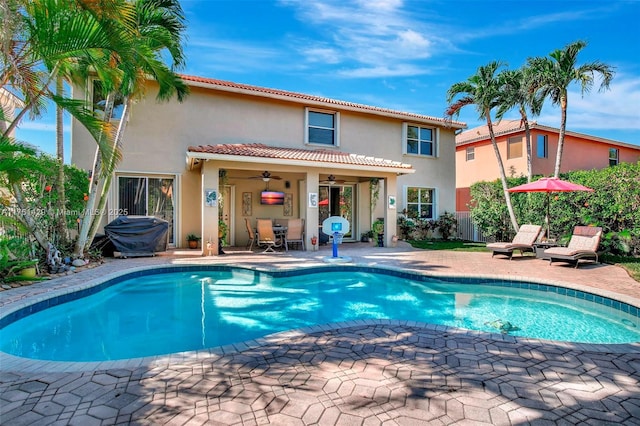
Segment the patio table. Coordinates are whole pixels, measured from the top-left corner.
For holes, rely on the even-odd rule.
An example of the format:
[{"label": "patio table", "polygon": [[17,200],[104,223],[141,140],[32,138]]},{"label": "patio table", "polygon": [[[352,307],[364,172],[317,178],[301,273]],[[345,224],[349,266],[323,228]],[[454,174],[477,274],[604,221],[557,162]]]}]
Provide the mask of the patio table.
[{"label": "patio table", "polygon": [[536,257],[538,259],[549,260],[549,256],[545,256],[544,253],[545,250],[552,247],[559,247],[560,245],[554,242],[546,241],[548,242],[540,242],[536,243],[533,245],[535,249]]}]

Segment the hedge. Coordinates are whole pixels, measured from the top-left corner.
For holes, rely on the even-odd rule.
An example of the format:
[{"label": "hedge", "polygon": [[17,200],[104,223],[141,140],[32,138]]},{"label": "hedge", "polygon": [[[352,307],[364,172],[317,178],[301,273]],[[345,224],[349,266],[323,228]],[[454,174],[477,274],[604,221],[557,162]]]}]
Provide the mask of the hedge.
[{"label": "hedge", "polygon": [[[577,192],[551,193],[549,199],[551,237],[563,242],[569,238],[574,227],[578,225],[602,226],[604,235],[602,242],[603,248],[615,254],[640,256],[640,162],[636,163],[625,163],[599,170],[577,171],[561,174],[560,178],[592,188],[594,192]],[[512,239],[515,233],[510,223],[500,181],[479,182],[471,186],[471,214],[474,221],[485,234],[501,241]],[[547,193],[511,193],[514,210],[519,224],[532,223],[544,225],[546,210]],[[508,178],[509,188],[526,182],[526,177]],[[542,176],[534,176],[534,181]]]}]

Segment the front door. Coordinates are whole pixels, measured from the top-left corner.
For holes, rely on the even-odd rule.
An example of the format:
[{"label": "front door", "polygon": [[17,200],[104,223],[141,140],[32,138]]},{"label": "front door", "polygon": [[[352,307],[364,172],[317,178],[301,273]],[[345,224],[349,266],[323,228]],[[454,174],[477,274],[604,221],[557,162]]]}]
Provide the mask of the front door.
[{"label": "front door", "polygon": [[343,185],[335,185],[320,186],[319,191],[319,225],[321,226],[324,220],[331,216],[337,216],[345,218],[350,223],[350,232],[344,236],[344,240],[351,241],[355,241],[353,234],[355,227],[354,219],[355,193],[355,186],[347,184]]}]

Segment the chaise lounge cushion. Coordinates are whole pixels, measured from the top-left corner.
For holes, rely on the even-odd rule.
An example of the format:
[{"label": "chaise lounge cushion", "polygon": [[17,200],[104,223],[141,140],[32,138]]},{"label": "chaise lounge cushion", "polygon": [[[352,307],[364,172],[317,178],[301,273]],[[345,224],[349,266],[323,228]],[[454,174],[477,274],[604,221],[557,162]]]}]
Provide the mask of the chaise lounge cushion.
[{"label": "chaise lounge cushion", "polygon": [[487,248],[493,251],[494,256],[496,253],[509,254],[510,258],[515,250],[518,250],[522,252],[527,251],[533,251],[533,245],[536,241],[541,231],[542,227],[538,225],[527,224],[521,226],[518,232],[512,241],[513,242],[498,242],[487,244]]},{"label": "chaise lounge cushion", "polygon": [[602,227],[579,226],[575,226],[571,239],[567,247],[555,247],[544,250],[544,254],[550,258],[550,265],[554,260],[569,261],[575,261],[577,267],[579,259],[586,258],[593,258],[597,261],[598,257],[597,252],[601,237],[602,231]]}]

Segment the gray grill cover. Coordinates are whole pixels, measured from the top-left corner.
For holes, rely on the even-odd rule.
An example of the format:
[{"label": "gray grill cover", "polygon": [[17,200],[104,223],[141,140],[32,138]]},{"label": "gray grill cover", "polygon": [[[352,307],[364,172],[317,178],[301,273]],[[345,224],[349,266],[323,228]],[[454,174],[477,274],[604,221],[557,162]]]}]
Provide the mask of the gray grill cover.
[{"label": "gray grill cover", "polygon": [[113,243],[117,251],[126,254],[147,254],[152,255],[156,252],[166,251],[167,245],[167,237],[169,225],[167,221],[151,216],[120,216],[105,226],[105,233]]}]

